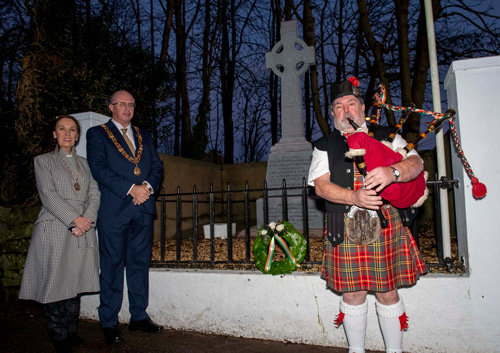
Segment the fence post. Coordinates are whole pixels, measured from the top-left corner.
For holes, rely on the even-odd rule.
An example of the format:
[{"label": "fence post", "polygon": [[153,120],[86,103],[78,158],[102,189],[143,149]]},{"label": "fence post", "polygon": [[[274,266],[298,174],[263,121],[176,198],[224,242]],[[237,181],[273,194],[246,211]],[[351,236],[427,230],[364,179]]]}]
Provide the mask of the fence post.
[{"label": "fence post", "polygon": [[305,260],[308,261],[310,260],[310,243],[309,232],[308,211],[307,186],[307,185],[305,177],[303,177],[302,190],[302,204],[303,226],[303,234],[306,240],[307,244],[307,246]]},{"label": "fence post", "polygon": [[197,261],[198,239],[198,196],[196,192],[196,185],[194,185],[193,188],[192,214],[193,233],[192,237],[193,245],[193,261]]},{"label": "fence post", "polygon": [[283,178],[282,183],[282,217],[284,221],[288,221],[288,216],[287,197],[287,187],[286,180],[287,179]]},{"label": "fence post", "polygon": [[244,205],[245,211],[244,209],[245,216],[244,214],[245,222],[245,239],[246,257],[246,261],[249,262],[251,257],[250,250],[250,231],[249,200],[249,185],[247,180],[245,183],[245,189],[244,193],[245,197]]},{"label": "fence post", "polygon": [[166,239],[165,235],[166,227],[166,211],[165,202],[164,189],[162,186],[161,191],[161,212],[160,227],[160,257],[162,262],[166,261],[165,260],[165,247]]},{"label": "fence post", "polygon": [[213,186],[214,185],[210,184],[209,203],[209,207],[210,229],[210,259],[212,264],[214,263],[215,259],[215,255],[214,236],[214,220],[215,216],[214,203],[214,197]]},{"label": "fence post", "polygon": [[437,178],[438,176],[436,172],[435,177],[435,181],[433,189],[434,203],[434,212],[436,236],[437,251],[438,259],[439,263],[443,263],[443,255],[442,234],[441,219],[440,215],[441,211],[440,203],[441,205],[440,196],[440,186]]},{"label": "fence post", "polygon": [[268,203],[268,191],[267,182],[265,179],[264,183],[263,198],[263,213],[264,225],[265,225],[269,224],[269,220]]},{"label": "fence post", "polygon": [[181,260],[181,248],[182,238],[181,211],[181,203],[180,190],[180,186],[177,187],[176,208],[176,260],[179,261]]},{"label": "fence post", "polygon": [[232,248],[232,201],[231,188],[229,182],[227,185],[227,233],[228,255],[228,261],[232,262],[233,261]]}]

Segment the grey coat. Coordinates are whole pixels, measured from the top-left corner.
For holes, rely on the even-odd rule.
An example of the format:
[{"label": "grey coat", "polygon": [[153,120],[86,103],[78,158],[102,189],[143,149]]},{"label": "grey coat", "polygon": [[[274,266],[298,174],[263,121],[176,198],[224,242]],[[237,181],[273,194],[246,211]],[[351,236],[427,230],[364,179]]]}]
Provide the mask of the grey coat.
[{"label": "grey coat", "polygon": [[[86,159],[77,155],[74,149],[70,158],[64,150],[56,151],[37,156],[34,161],[36,183],[42,204],[41,210],[35,223],[25,265],[19,298],[33,300],[42,303],[48,303],[76,297],[79,293],[94,292],[99,291],[99,268],[97,242],[95,227],[88,231],[83,237],[74,237],[68,229],[77,217],[82,216],[89,218],[95,222],[100,202],[100,194],[97,183],[92,177]],[[73,175],[78,176],[78,181],[81,187],[79,191],[73,190],[74,180],[67,167],[73,171]],[[80,167],[80,173],[77,175],[76,159]],[[63,158],[66,163],[66,167],[59,157]]]}]

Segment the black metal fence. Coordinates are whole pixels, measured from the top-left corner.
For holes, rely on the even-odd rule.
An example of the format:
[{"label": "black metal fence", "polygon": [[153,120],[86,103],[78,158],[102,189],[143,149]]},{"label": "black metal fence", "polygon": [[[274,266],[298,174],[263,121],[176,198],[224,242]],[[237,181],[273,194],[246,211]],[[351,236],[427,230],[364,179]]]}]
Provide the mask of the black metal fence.
[{"label": "black metal fence", "polygon": [[[194,185],[192,192],[182,193],[179,186],[175,194],[166,194],[162,191],[157,200],[160,204],[160,212],[158,216],[160,229],[160,238],[156,256],[153,256],[152,266],[158,267],[215,268],[216,264],[240,265],[249,267],[253,265],[251,253],[251,227],[256,224],[256,199],[262,199],[263,224],[269,224],[269,193],[281,195],[282,215],[281,220],[288,221],[288,193],[292,189],[296,195],[300,189],[302,204],[302,233],[308,244],[305,259],[301,266],[305,268],[322,263],[320,259],[311,260],[310,247],[310,236],[308,206],[308,195],[314,194],[314,188],[308,186],[304,177],[302,187],[287,187],[285,179],[281,188],[268,188],[265,181],[263,189],[250,189],[247,181],[243,190],[231,190],[229,183],[226,190],[214,191],[212,184],[209,191],[199,192]],[[214,236],[214,229],[216,222],[225,223],[227,236],[226,241],[227,257],[223,260],[216,260],[216,240]],[[440,188],[453,188],[459,181],[442,178],[437,181],[428,181],[427,185],[433,187],[434,205],[434,219],[439,223],[439,193]],[[200,235],[200,218],[205,219],[209,226],[209,232],[210,254],[209,259],[200,259],[198,254]],[[436,231],[437,257],[435,262],[427,263],[430,267],[446,267],[450,270],[455,260],[442,258],[442,242],[440,225],[436,223]],[[237,228],[242,230],[245,248],[245,257],[235,260],[233,256],[233,244],[232,227],[233,222],[237,223]],[[172,227],[175,222],[175,233],[169,237],[170,243],[175,239],[175,252],[173,257],[171,247],[167,257],[167,227]],[[188,242],[191,255],[189,259],[182,259],[183,248]],[[415,239],[419,245],[417,221],[410,226]],[[187,216],[185,208],[191,208],[191,213]],[[238,209],[237,216],[234,211],[236,205]],[[200,212],[200,206],[205,210]],[[294,226],[300,229],[300,224]],[[171,220],[167,226],[167,219]]]}]

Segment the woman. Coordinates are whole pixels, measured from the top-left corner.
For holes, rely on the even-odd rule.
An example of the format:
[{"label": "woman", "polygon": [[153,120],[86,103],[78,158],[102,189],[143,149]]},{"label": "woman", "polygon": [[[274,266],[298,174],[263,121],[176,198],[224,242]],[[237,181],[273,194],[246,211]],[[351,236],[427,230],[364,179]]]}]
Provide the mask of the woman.
[{"label": "woman", "polygon": [[71,352],[72,346],[83,346],[84,342],[76,333],[80,307],[80,294],[99,291],[98,267],[98,253],[95,228],[95,223],[100,201],[100,193],[96,182],[92,177],[86,159],[77,155],[74,147],[79,138],[80,128],[78,121],[72,116],[64,115],[57,118],[53,123],[51,152],[34,157],[34,166],[37,189],[42,203],[42,207],[34,226],[25,266],[19,298],[36,301],[43,304],[48,333],[53,342],[57,352]]}]

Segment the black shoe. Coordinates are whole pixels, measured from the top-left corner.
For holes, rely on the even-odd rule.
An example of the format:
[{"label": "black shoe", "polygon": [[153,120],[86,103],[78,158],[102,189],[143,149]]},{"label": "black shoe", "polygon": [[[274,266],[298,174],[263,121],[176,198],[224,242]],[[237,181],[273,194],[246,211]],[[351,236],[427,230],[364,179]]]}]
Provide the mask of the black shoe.
[{"label": "black shoe", "polygon": [[117,326],[110,326],[112,327],[102,328],[106,342],[110,344],[119,343],[123,341],[121,332]]},{"label": "black shoe", "polygon": [[147,333],[155,333],[159,332],[163,330],[163,326],[162,326],[155,324],[148,316],[148,318],[138,321],[131,321],[129,325],[129,330],[133,331],[138,330],[140,330]]},{"label": "black shoe", "polygon": [[67,337],[66,339],[62,340],[56,340],[54,339],[52,340],[54,345],[55,351],[57,353],[72,353],[72,348],[71,343]]},{"label": "black shoe", "polygon": [[77,333],[70,333],[67,338],[72,346],[75,347],[84,347],[85,345],[85,344],[82,338],[77,335]]}]

